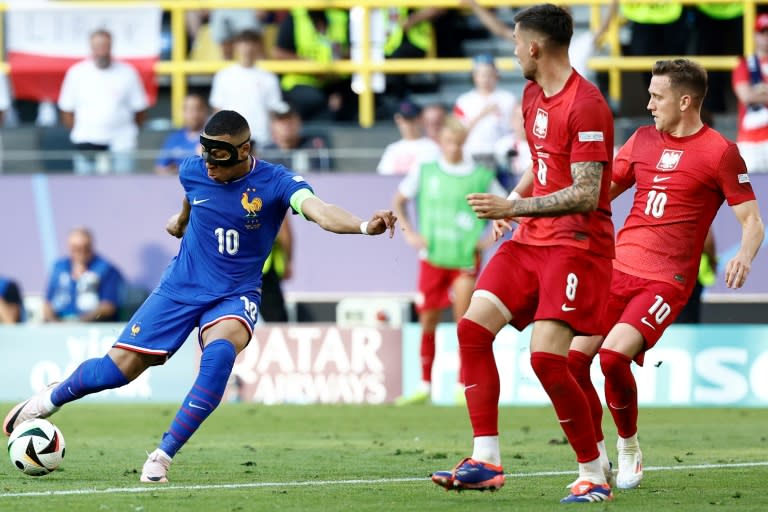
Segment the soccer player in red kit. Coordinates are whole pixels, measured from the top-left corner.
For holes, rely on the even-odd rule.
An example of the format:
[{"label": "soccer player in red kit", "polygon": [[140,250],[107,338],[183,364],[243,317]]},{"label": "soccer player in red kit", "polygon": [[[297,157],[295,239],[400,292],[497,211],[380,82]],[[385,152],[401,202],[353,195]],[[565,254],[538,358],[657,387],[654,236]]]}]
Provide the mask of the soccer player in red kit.
[{"label": "soccer player in red kit", "polygon": [[504,482],[498,439],[498,406],[500,383],[492,347],[496,334],[508,323],[521,330],[534,321],[531,343],[531,365],[552,402],[559,421],[579,461],[579,482],[562,502],[608,501],[613,495],[606,479],[607,460],[601,462],[586,397],[567,369],[567,353],[574,334],[600,334],[601,321],[593,312],[604,310],[608,294],[614,245],[609,193],[614,135],[612,114],[600,91],[571,68],[567,51],[574,28],[570,13],[549,3],[529,7],[515,16],[515,53],[528,83],[523,94],[524,123],[533,159],[532,169],[507,199],[489,194],[470,194],[467,199],[478,217],[490,219],[523,218],[513,239],[502,244],[478,279],[468,310],[458,324],[459,348],[464,367],[465,394],[474,436],[474,452],[449,471],[438,471],[432,475],[433,482],[450,490],[500,488]]},{"label": "soccer player in red kit", "polygon": [[686,59],[658,61],[653,67],[648,107],[656,126],[643,126],[637,130],[620,150],[614,162],[611,195],[615,197],[635,184],[636,188],[632,209],[617,237],[610,296],[604,318],[606,337],[576,337],[569,352],[569,367],[589,398],[595,432],[601,440],[602,405],[588,375],[591,362],[599,348],[601,368],[605,376],[606,401],[618,430],[618,472],[615,482],[620,489],[636,488],[642,479],[642,455],[637,438],[638,408],[636,382],[630,370],[632,360],[642,366],[645,351],[653,347],[686,304],[697,279],[700,257],[709,228],[721,204],[726,200],[743,228],[740,249],[726,265],[725,278],[728,288],[739,288],[744,284],[764,235],[764,228],[746,168],[736,145],[701,121],[700,110],[707,88],[707,73],[699,64]]}]

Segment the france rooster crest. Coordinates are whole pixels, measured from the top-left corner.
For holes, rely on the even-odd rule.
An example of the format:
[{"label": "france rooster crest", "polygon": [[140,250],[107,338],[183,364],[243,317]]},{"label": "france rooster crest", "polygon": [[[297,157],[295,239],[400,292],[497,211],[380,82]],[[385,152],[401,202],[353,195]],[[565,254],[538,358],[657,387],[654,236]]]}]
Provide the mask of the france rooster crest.
[{"label": "france rooster crest", "polygon": [[245,229],[257,229],[261,227],[260,221],[257,214],[262,210],[263,204],[263,199],[255,195],[256,189],[254,188],[248,188],[242,193],[240,202],[242,207],[245,211]]},{"label": "france rooster crest", "polygon": [[248,188],[245,192],[242,193],[241,200],[241,204],[246,212],[246,218],[256,217],[258,213],[262,208],[262,199],[258,197],[255,197],[252,199],[249,198],[249,192],[255,192],[255,189]]}]

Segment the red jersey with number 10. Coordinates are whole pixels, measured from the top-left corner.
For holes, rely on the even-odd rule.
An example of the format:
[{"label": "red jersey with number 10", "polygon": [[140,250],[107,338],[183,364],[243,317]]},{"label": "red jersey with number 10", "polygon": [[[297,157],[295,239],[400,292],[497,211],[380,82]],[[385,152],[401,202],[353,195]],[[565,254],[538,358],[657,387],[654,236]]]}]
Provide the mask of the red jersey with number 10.
[{"label": "red jersey with number 10", "polygon": [[560,92],[547,98],[541,87],[533,81],[525,86],[522,104],[525,130],[533,161],[534,186],[533,197],[548,195],[573,185],[570,164],[582,162],[602,162],[603,169],[597,210],[585,213],[574,213],[553,217],[528,217],[522,221],[513,238],[520,243],[543,246],[564,245],[575,247],[610,258],[614,256],[614,236],[609,196],[614,138],[612,113],[600,91],[591,83],[574,71]]},{"label": "red jersey with number 10", "polygon": [[618,233],[614,268],[630,275],[673,284],[690,292],[696,282],[703,245],[710,226],[724,199],[732,206],[755,199],[744,162],[736,145],[711,128],[705,126],[695,134],[679,138],[657,131],[654,126],[645,126],[638,129],[620,150],[615,160],[613,181],[625,187],[637,186],[634,203],[622,229]]}]

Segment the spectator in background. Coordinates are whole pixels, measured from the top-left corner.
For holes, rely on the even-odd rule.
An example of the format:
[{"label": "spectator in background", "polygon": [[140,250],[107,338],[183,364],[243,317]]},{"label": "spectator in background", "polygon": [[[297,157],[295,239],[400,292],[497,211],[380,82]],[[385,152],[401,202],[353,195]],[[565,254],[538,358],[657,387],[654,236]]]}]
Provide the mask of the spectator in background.
[{"label": "spectator in background", "polygon": [[[495,171],[467,160],[462,145],[467,137],[467,130],[457,118],[449,118],[442,129],[439,138],[440,156],[435,160],[422,163],[402,180],[393,201],[393,211],[401,222],[403,233],[408,244],[418,251],[420,259],[419,267],[417,307],[421,329],[421,385],[414,394],[400,398],[396,403],[402,405],[427,403],[431,397],[432,368],[435,356],[435,334],[443,309],[452,306],[454,322],[462,318],[468,307],[479,268],[481,253],[493,243],[492,239],[483,235],[486,222],[475,215],[465,198],[469,193],[490,192],[504,197],[507,193],[495,179]],[[464,392],[461,368],[459,368],[455,399],[463,404]],[[418,220],[418,228],[409,220],[407,206],[410,201],[415,201]]]},{"label": "spectator in background", "polygon": [[518,102],[513,94],[497,87],[499,76],[493,56],[486,54],[479,54],[473,60],[472,80],[475,88],[458,96],[453,112],[464,123],[468,130],[468,134],[464,149],[467,155],[476,160],[482,162],[487,166],[494,166],[494,149],[497,141],[504,136],[512,133],[512,119]]},{"label": "spectator in background", "polygon": [[[695,45],[693,54],[698,55],[713,56],[743,55],[743,43],[744,39],[743,26],[743,18],[744,6],[743,2],[722,2],[718,3],[698,3],[693,11],[693,21],[692,25],[695,30]],[[703,108],[714,113],[722,113],[727,111],[727,100],[726,96],[729,92],[728,81],[730,74],[726,71],[709,71],[708,76],[708,91]]]},{"label": "spectator in background", "polygon": [[[569,49],[569,59],[573,68],[580,74],[595,84],[597,75],[588,68],[587,62],[600,47],[602,39],[618,10],[618,0],[614,0],[602,18],[601,25],[594,34],[588,32],[573,35]],[[462,5],[469,7],[481,23],[493,34],[514,43],[514,30],[509,27],[489,10],[479,5],[476,0],[461,0]],[[570,8],[565,7],[566,11],[571,12]]]},{"label": "spectator in background", "polygon": [[[412,9],[405,7],[391,7],[387,11],[387,24],[384,51],[386,59],[421,59],[426,57],[435,43],[432,21],[443,14],[446,9],[434,8]],[[408,74],[388,74],[386,78],[386,94],[400,100],[406,97],[410,92],[407,87]]]},{"label": "spectator in background", "polygon": [[264,322],[288,322],[288,315],[284,295],[282,289],[282,281],[292,278],[293,235],[290,223],[291,213],[287,213],[274,242],[270,253],[265,261],[262,271],[261,297],[262,303],[259,313]]},{"label": "spectator in background", "polygon": [[[616,0],[601,12],[601,21],[599,26],[596,31],[584,31],[573,35],[569,49],[569,57],[572,67],[580,74],[592,82],[598,85],[598,80],[597,73],[589,68],[588,63],[589,59],[601,50],[604,43],[604,37],[617,14],[619,9],[618,0]],[[570,8],[567,9],[571,12]]]},{"label": "spectator in background", "polygon": [[109,262],[94,252],[93,237],[90,231],[83,227],[77,227],[70,232],[68,239],[68,256],[56,261],[51,271],[44,305],[43,318],[46,322],[69,321],[91,322],[96,321],[117,321],[124,283],[120,272]]},{"label": "spectator in background", "polygon": [[0,277],[0,324],[12,324],[24,322],[25,317],[25,313],[22,296],[20,288],[16,282],[8,278]]},{"label": "spectator in background", "polygon": [[280,164],[298,173],[309,171],[325,171],[333,169],[334,164],[330,156],[327,139],[318,135],[309,135],[303,134],[303,123],[297,111],[289,103],[281,102],[271,110],[271,130],[273,142],[265,146],[261,152],[264,158],[275,164]]},{"label": "spectator in background", "polygon": [[738,147],[750,173],[768,173],[768,72],[768,14],[764,13],[757,17],[755,27],[755,54],[742,58],[732,74],[732,86],[738,101],[738,117],[737,140]]},{"label": "spectator in background", "polygon": [[263,43],[261,33],[246,29],[238,35],[234,48],[237,59],[236,63],[217,72],[213,78],[209,102],[215,112],[223,110],[235,110],[245,117],[251,129],[251,134],[258,148],[262,147],[270,142],[269,111],[281,101],[281,93],[277,75],[258,68],[258,60],[263,58]]},{"label": "spectator in background", "polygon": [[[303,60],[329,64],[335,60],[350,58],[348,12],[337,9],[317,9],[293,8],[290,14],[279,26],[277,39],[273,52],[275,58],[286,60]],[[357,98],[351,89],[351,80],[348,75],[288,73],[281,78],[281,85],[285,100],[292,104],[303,120],[353,120],[357,113]]]},{"label": "spectator in background", "polygon": [[6,74],[3,74],[0,78],[0,125],[6,125],[9,116],[6,114],[11,113],[13,108],[8,78]]},{"label": "spectator in background", "polygon": [[125,173],[134,171],[134,151],[137,145],[138,131],[144,120],[145,112],[149,105],[144,87],[137,71],[130,65],[113,60],[111,52],[112,36],[107,30],[98,30],[89,35],[92,57],[75,64],[66,72],[58,102],[64,125],[71,130],[70,138],[77,150],[73,159],[75,174],[86,174],[114,172]]},{"label": "spectator in background", "polygon": [[[3,74],[0,78],[0,126],[4,126],[13,125],[17,121],[11,99],[10,88],[7,75]],[[2,171],[2,139],[0,139],[0,174]]]},{"label": "spectator in background", "polygon": [[398,175],[407,174],[423,161],[434,161],[440,156],[440,148],[436,142],[423,135],[421,120],[421,106],[409,100],[405,100],[399,104],[398,111],[394,115],[394,120],[401,135],[401,139],[387,146],[377,167],[377,173],[388,175],[394,174]]},{"label": "spectator in background", "polygon": [[209,23],[210,14],[208,9],[189,9],[184,12],[187,37],[187,50],[191,49],[202,27],[208,23]]},{"label": "spectator in background", "polygon": [[423,109],[421,117],[425,136],[433,141],[437,142],[440,133],[445,123],[447,115],[447,108],[441,103],[432,103],[425,106]]},{"label": "spectator in background", "polygon": [[511,118],[511,132],[497,140],[494,149],[494,153],[500,181],[504,187],[510,190],[514,188],[532,164],[532,158],[524,126],[524,122],[521,105],[517,105]]},{"label": "spectator in background", "polygon": [[160,174],[178,174],[179,166],[184,159],[197,153],[199,146],[199,135],[210,113],[207,101],[201,95],[192,93],[185,97],[183,107],[183,127],[169,134],[160,150],[160,154],[155,163],[155,173]]},{"label": "spectator in background", "polygon": [[620,7],[622,15],[630,22],[631,35],[629,44],[625,51],[626,55],[686,55],[689,34],[682,4],[675,2],[638,3],[613,1],[621,6]]},{"label": "spectator in background", "polygon": [[260,33],[262,29],[262,25],[259,11],[254,9],[212,9],[209,15],[209,23],[212,39],[220,46],[222,55],[225,60],[232,60],[236,55],[234,48],[240,36],[244,31]]}]

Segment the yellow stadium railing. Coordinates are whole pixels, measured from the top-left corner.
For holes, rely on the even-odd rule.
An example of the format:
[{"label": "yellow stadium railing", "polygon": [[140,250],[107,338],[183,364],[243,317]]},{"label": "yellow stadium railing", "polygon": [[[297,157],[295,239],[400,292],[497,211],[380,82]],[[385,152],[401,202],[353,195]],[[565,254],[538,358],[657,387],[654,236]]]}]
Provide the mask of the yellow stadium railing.
[{"label": "yellow stadium railing", "polygon": [[[283,10],[294,7],[347,9],[357,7],[364,9],[363,41],[370,41],[369,10],[380,7],[463,7],[461,0],[289,0],[176,0],[159,0],[153,3],[170,13],[173,42],[171,60],[157,62],[156,73],[170,76],[172,116],[175,125],[181,125],[183,99],[187,92],[187,76],[194,74],[212,74],[229,64],[223,61],[191,62],[186,55],[187,41],[185,14],[188,10],[208,8],[240,8],[268,10]],[[327,64],[322,64],[305,61],[261,60],[259,66],[275,73],[296,72],[319,73],[359,73],[364,84],[360,97],[359,124],[364,127],[372,126],[375,118],[374,95],[371,86],[372,73],[433,73],[470,71],[472,66],[471,58],[391,59],[378,63],[370,61],[369,47],[364,47],[361,62],[342,60]],[[621,100],[621,72],[626,71],[648,71],[660,56],[636,57],[621,57],[619,38],[619,20],[614,18],[606,35],[606,40],[610,50],[610,56],[590,58],[589,65],[593,70],[609,72],[609,95],[615,103]],[[756,4],[768,4],[768,0],[744,0],[744,53],[748,55],[754,51],[753,32]],[[601,24],[602,8],[611,4],[613,0],[559,0],[554,3],[566,6],[590,6],[590,26],[594,30]],[[709,70],[732,70],[738,61],[738,56],[695,56],[696,60]],[[541,3],[541,0],[478,0],[485,7],[521,7]],[[72,5],[124,6],[131,3],[147,3],[142,0],[110,0],[106,1],[70,1]],[[515,69],[516,63],[512,57],[496,59],[499,69],[506,71]],[[716,0],[687,0],[679,2],[688,5],[708,3],[723,3]],[[634,3],[658,3],[653,0],[634,0]],[[0,11],[7,9],[6,2],[0,2]],[[7,72],[7,63],[0,63],[0,69]],[[0,23],[0,41],[4,40],[1,27]]]}]

